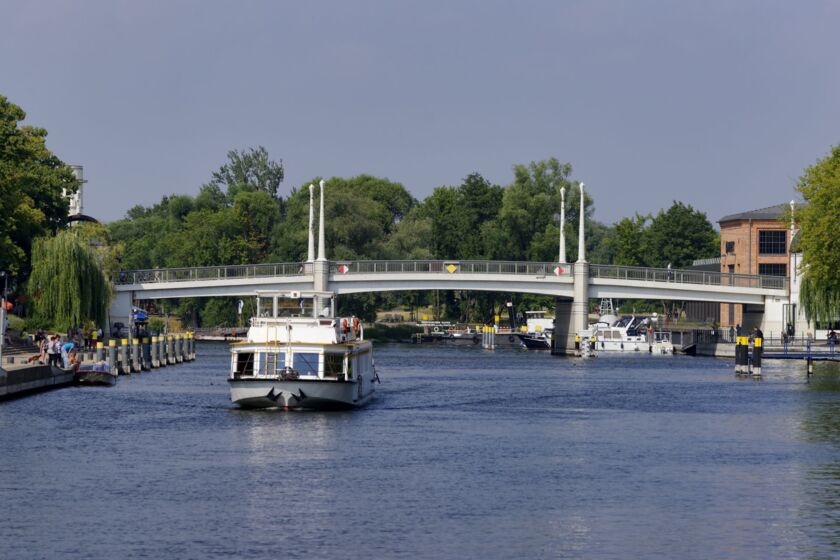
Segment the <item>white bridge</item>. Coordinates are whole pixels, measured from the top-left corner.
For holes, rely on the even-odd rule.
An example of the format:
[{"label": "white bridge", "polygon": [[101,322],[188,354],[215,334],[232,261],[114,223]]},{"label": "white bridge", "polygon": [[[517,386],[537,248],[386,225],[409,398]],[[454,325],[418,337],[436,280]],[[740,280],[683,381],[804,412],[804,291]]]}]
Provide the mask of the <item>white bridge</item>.
[{"label": "white bridge", "polygon": [[[745,275],[687,270],[643,268],[590,264],[585,259],[584,228],[584,207],[580,208],[577,263],[566,263],[564,216],[562,209],[558,262],[464,261],[451,260],[331,261],[326,259],[324,227],[324,185],[321,181],[318,255],[315,259],[314,222],[314,186],[310,184],[310,212],[308,257],[307,262],[121,271],[115,283],[115,296],[111,311],[112,320],[128,320],[132,303],[137,300],[195,297],[247,296],[262,292],[303,292],[329,295],[334,305],[336,297],[349,294],[393,291],[458,290],[529,293],[555,297],[555,350],[571,348],[575,333],[588,327],[589,298],[643,299],[697,301],[744,304],[745,317],[752,317],[749,322],[767,327],[781,321],[781,306],[789,300],[785,277]],[[584,200],[583,187],[580,183],[580,200]]]},{"label": "white bridge", "polygon": [[[530,293],[571,299],[574,295],[574,264],[538,262],[429,260],[412,261],[339,261],[139,270],[122,271],[114,287],[117,294],[130,294],[133,300],[197,297],[249,296],[258,291],[292,291],[311,292],[316,290],[316,269],[324,267],[329,290],[337,295],[391,291],[458,290]],[[629,267],[589,264],[588,298],[679,300],[764,305],[766,297],[787,297],[786,277],[731,274],[685,270]]]}]

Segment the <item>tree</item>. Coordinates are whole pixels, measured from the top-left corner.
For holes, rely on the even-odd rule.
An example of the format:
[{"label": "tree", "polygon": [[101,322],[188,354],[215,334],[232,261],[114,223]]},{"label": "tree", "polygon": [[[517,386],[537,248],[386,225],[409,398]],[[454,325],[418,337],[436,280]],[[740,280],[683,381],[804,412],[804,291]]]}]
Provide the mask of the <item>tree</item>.
[{"label": "tree", "polygon": [[78,188],[78,182],[72,173],[71,169],[46,148],[45,141],[47,134],[45,129],[26,125],[18,126],[27,117],[24,111],[0,94],[0,269],[21,277],[26,277],[29,271],[33,239],[55,231],[66,223],[69,204],[63,194],[63,189],[73,192]]},{"label": "tree", "polygon": [[719,251],[718,235],[705,213],[695,210],[689,205],[675,201],[668,210],[662,210],[652,218],[650,224],[644,234],[642,260],[643,266],[656,267],[666,267],[669,263],[674,269],[690,265],[694,260],[718,255]]},{"label": "tree", "polygon": [[28,284],[33,303],[36,317],[49,322],[61,329],[79,326],[89,321],[104,325],[110,298],[110,286],[103,273],[101,264],[96,253],[83,236],[74,230],[61,230],[53,237],[42,237],[35,240],[33,247],[33,268]]},{"label": "tree", "polygon": [[260,145],[257,149],[251,148],[242,151],[232,150],[227,153],[228,162],[220,167],[218,171],[213,173],[210,185],[226,188],[228,200],[232,202],[236,195],[242,191],[263,191],[276,198],[279,186],[284,178],[284,169],[281,161],[277,162],[270,160],[267,150]]},{"label": "tree", "polygon": [[646,224],[650,216],[637,214],[632,218],[624,218],[615,224],[608,238],[608,242],[613,252],[612,264],[627,266],[645,266],[646,260],[643,247]]},{"label": "tree", "polygon": [[840,316],[840,277],[837,272],[840,268],[840,244],[838,240],[837,228],[840,223],[840,146],[835,146],[827,156],[805,169],[797,187],[806,203],[797,213],[800,229],[798,241],[802,256],[803,279],[800,288],[800,302],[808,320],[820,323],[836,321]]}]

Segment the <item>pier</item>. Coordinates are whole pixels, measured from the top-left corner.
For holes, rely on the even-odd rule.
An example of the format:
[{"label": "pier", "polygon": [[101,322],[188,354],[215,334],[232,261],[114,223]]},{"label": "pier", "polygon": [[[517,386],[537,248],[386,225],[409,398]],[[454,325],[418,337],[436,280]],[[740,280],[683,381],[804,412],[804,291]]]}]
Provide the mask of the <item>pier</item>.
[{"label": "pier", "polygon": [[[196,360],[195,338],[191,332],[129,339],[125,338],[97,342],[95,350],[85,349],[77,353],[82,363],[105,363],[119,375],[127,375]],[[71,385],[75,382],[75,370],[59,368],[30,361],[31,357],[39,355],[37,347],[31,346],[17,346],[11,354],[4,354],[0,366],[0,400],[18,397]]]}]

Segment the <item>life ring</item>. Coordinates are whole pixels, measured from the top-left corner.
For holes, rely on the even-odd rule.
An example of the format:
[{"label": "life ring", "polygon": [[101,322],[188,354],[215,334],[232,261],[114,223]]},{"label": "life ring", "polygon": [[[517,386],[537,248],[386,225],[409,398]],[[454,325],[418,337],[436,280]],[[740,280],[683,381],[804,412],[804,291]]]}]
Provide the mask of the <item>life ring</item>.
[{"label": "life ring", "polygon": [[354,317],[353,320],[353,327],[354,333],[357,337],[358,336],[360,331],[360,324],[359,319]]},{"label": "life ring", "polygon": [[342,319],[342,332],[345,333],[347,332],[348,328],[348,323],[346,319]]},{"label": "life ring", "polygon": [[439,327],[435,326],[433,329],[434,332],[439,332]]}]

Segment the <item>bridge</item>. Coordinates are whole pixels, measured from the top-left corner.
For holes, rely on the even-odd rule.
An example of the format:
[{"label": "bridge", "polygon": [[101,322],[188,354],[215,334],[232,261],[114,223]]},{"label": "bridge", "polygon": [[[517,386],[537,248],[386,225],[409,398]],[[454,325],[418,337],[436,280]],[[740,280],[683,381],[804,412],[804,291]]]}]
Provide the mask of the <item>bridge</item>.
[{"label": "bridge", "polygon": [[[112,319],[128,322],[131,306],[135,300],[195,297],[251,296],[258,292],[302,292],[328,294],[334,304],[335,298],[350,294],[393,291],[460,290],[528,293],[555,297],[555,332],[568,348],[576,332],[587,327],[589,298],[677,300],[743,304],[752,308],[758,324],[767,327],[764,310],[768,303],[786,302],[789,298],[785,277],[748,275],[701,271],[589,264],[585,258],[582,208],[577,263],[565,263],[565,240],[561,234],[559,262],[545,262],[429,260],[357,261],[327,260],[325,256],[323,195],[324,190],[322,182],[318,256],[316,260],[314,238],[314,205],[310,186],[309,258],[304,262],[121,271],[114,286],[115,296],[111,312]],[[774,311],[770,316],[781,315]]]},{"label": "bridge", "polygon": [[[330,291],[338,296],[361,293],[417,290],[462,290],[527,293],[566,298],[573,298],[575,264],[542,262],[429,260],[400,261],[333,261],[325,263]],[[786,277],[731,274],[685,270],[598,265],[589,265],[588,294],[592,298],[682,300],[763,305],[767,296],[786,296]],[[315,291],[315,263],[291,263],[138,270],[122,271],[114,287],[117,293],[131,293],[134,299],[158,299],[196,297],[251,296],[257,291]]]}]

